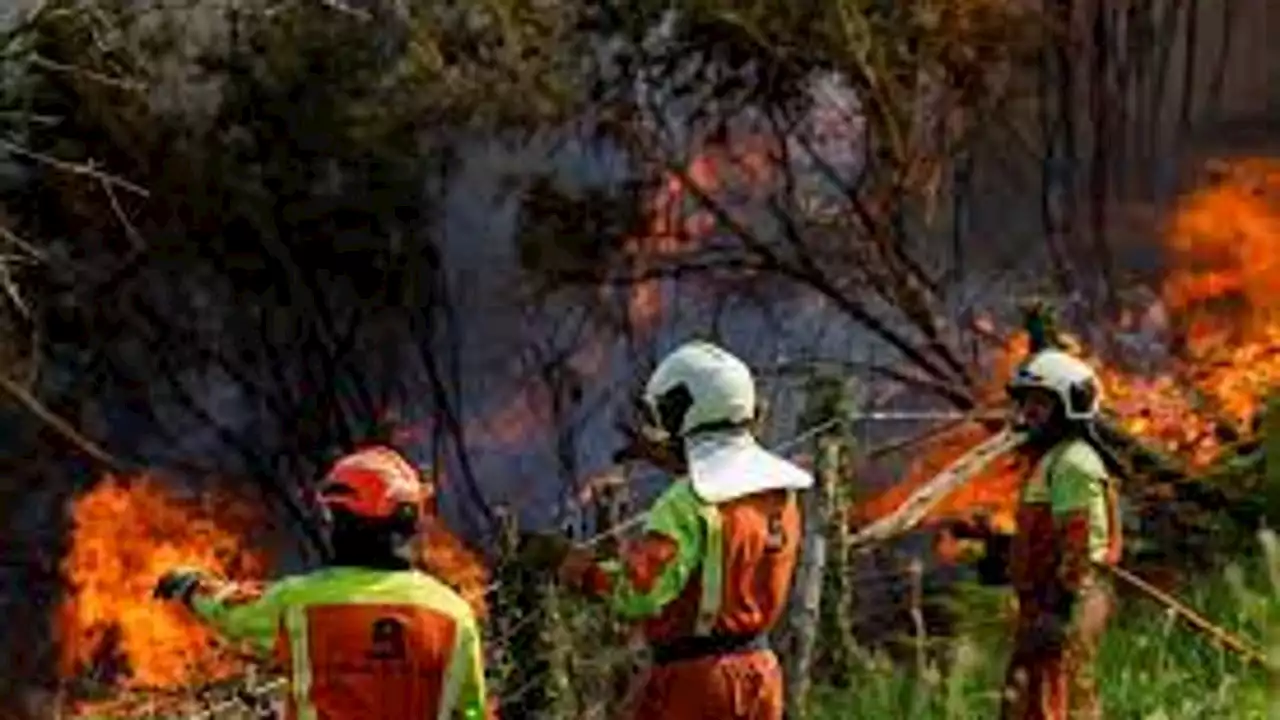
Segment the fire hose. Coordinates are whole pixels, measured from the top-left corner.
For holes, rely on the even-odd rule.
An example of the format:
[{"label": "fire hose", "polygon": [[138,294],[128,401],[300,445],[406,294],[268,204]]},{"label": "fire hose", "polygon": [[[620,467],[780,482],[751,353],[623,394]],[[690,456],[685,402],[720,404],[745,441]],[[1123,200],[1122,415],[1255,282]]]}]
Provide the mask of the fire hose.
[{"label": "fire hose", "polygon": [[[920,525],[937,505],[955,490],[974,477],[996,458],[1022,445],[1026,440],[1026,435],[1006,428],[959,457],[938,474],[918,488],[892,512],[858,532],[851,541],[854,548],[868,549],[872,544],[900,536]],[[1256,644],[1245,640],[1208,620],[1185,604],[1122,567],[1099,563],[1098,567],[1179,617],[1190,626],[1251,662],[1265,668],[1271,667],[1265,654]]]},{"label": "fire hose", "polygon": [[[816,424],[800,433],[776,444],[771,451],[780,454],[786,454],[798,445],[844,422],[866,420],[881,421],[962,420],[987,420],[1005,417],[1005,413],[986,408],[975,411],[962,413],[952,412],[904,411],[900,412],[880,411],[846,413]],[[642,524],[648,517],[648,512],[640,512],[588,539],[583,545],[592,546],[603,540],[626,532]],[[989,455],[984,455],[980,465],[967,470],[958,480],[946,487],[954,488],[979,471],[998,455],[1011,449],[1022,441],[1012,445],[1002,448]],[[911,504],[918,491],[903,506]],[[923,520],[924,515],[920,514],[914,524]],[[925,506],[924,514],[936,503]],[[970,457],[974,451],[970,451],[962,460]],[[916,518],[917,513],[912,512],[910,516]],[[967,463],[977,462],[971,458]],[[940,476],[930,483],[936,483]],[[957,465],[958,461],[947,470]]]}]

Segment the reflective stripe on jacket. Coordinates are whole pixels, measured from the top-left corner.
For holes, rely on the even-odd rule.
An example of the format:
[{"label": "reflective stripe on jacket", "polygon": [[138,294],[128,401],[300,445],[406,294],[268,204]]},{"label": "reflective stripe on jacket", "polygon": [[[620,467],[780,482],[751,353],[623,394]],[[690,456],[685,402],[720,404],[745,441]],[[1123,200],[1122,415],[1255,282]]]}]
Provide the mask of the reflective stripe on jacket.
[{"label": "reflective stripe on jacket", "polygon": [[620,560],[599,563],[588,576],[588,587],[606,599],[621,616],[642,621],[644,633],[651,642],[660,643],[694,635],[724,634],[747,635],[768,631],[777,621],[788,599],[801,537],[800,511],[794,493],[783,490],[759,493],[719,505],[702,502],[685,479],[669,487],[653,506],[643,537],[625,549]]},{"label": "reflective stripe on jacket", "polygon": [[464,600],[441,582],[416,570],[390,571],[363,568],[335,567],[278,581],[260,593],[232,584],[198,590],[191,600],[196,614],[231,638],[247,642],[262,654],[277,657],[291,673],[287,717],[293,720],[397,720],[415,718],[478,720],[486,715],[480,634],[473,612]]},{"label": "reflective stripe on jacket", "polygon": [[1065,589],[1074,591],[1087,581],[1093,564],[1114,564],[1120,560],[1122,541],[1116,489],[1101,457],[1094,448],[1082,440],[1072,439],[1063,442],[1051,449],[1038,461],[1023,489],[1018,516],[1018,527],[1011,554],[1011,575],[1015,588],[1027,594],[1049,583],[1058,583]]}]

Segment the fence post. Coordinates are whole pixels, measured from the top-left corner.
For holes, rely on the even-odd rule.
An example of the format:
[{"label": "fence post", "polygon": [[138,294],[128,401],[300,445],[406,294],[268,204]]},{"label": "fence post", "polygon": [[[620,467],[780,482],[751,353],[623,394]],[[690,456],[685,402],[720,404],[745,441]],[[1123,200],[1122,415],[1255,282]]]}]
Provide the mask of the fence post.
[{"label": "fence post", "polygon": [[[821,432],[814,444],[814,469],[817,481],[814,490],[805,494],[803,501],[803,538],[788,615],[788,653],[786,657],[786,689],[788,717],[797,718],[805,715],[812,680],[811,673],[817,649],[817,638],[822,612],[822,597],[829,552],[828,533],[836,516],[835,491],[838,484],[839,444],[831,442],[834,432]],[[815,377],[808,382],[806,410],[801,413],[800,426],[801,431],[832,419],[842,410],[843,383],[830,377]]]},{"label": "fence post", "polygon": [[[852,536],[848,515],[853,499],[847,474],[856,448],[849,425],[841,423],[820,434],[816,440],[815,468],[829,507],[825,531],[828,543],[820,627],[820,636],[826,640],[824,651],[820,655],[826,667],[831,668],[832,681],[843,682],[853,670],[856,657],[856,643],[854,623],[856,595],[853,575]],[[847,406],[848,386],[830,381],[831,386],[823,389],[827,397],[827,418],[836,413],[847,418],[853,408]]]}]

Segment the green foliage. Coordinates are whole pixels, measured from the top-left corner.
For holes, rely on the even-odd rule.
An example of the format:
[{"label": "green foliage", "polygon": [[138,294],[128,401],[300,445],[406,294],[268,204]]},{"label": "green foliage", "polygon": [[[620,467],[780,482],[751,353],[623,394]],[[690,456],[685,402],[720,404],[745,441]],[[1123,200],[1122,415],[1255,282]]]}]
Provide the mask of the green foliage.
[{"label": "green foliage", "polygon": [[[148,3],[51,0],[4,36],[0,136],[15,171],[0,187],[2,224],[50,259],[21,277],[48,355],[74,380],[56,401],[68,415],[97,414],[124,392],[163,436],[191,423],[217,435],[236,460],[210,470],[252,472],[271,484],[283,477],[309,477],[328,455],[374,434],[379,413],[411,396],[419,411],[448,413],[449,393],[435,364],[453,352],[446,271],[438,241],[440,205],[468,144],[516,142],[576,115],[585,37],[575,31],[577,5],[500,0],[479,3],[413,2],[403,15],[383,1],[350,12],[322,3]],[[259,413],[252,431],[229,423],[200,397],[212,385],[249,401]],[[422,375],[438,378],[429,393],[406,385]],[[446,407],[422,408],[424,395]]]},{"label": "green foliage", "polygon": [[[1266,720],[1280,701],[1280,687],[1259,668],[1212,644],[1147,599],[1125,594],[1103,643],[1096,672],[1107,717],[1185,720],[1214,717]],[[869,661],[847,684],[849,690],[824,689],[815,701],[812,718],[849,718],[976,719],[996,716],[1007,648],[1007,596],[978,588],[959,596],[966,620],[956,639],[931,641],[943,649],[946,668],[935,662],[924,669],[893,664],[882,658]],[[1205,584],[1186,586],[1180,594],[1189,604],[1230,631],[1246,638],[1262,638],[1269,627],[1273,645],[1280,636],[1280,555],[1274,552],[1273,539],[1264,558],[1247,558]]]}]

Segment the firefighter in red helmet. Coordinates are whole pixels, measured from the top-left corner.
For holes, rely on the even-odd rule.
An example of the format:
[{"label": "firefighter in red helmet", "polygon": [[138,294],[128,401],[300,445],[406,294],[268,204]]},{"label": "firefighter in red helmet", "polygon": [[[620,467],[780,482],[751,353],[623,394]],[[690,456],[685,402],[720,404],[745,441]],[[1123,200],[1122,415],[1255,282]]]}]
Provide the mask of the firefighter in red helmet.
[{"label": "firefighter in red helmet", "polygon": [[219,580],[199,570],[176,569],[165,574],[156,585],[156,597],[179,601],[207,623],[231,638],[246,641],[262,655],[274,657],[288,670],[289,690],[286,713],[291,720],[366,720],[370,718],[484,718],[487,713],[479,627],[470,606],[445,584],[414,568],[413,547],[429,492],[416,470],[401,454],[387,447],[376,446],[360,450],[335,462],[317,491],[330,556],[324,568],[284,579],[260,589]]}]

